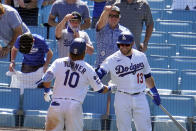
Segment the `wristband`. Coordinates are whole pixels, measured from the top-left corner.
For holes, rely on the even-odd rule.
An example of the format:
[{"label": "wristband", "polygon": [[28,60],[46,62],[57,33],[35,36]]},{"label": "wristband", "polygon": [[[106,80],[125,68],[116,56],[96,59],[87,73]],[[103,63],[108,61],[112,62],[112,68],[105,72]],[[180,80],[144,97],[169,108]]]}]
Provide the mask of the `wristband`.
[{"label": "wristband", "polygon": [[155,86],[154,87],[150,89],[153,94],[159,93],[158,92]]},{"label": "wristband", "polygon": [[47,93],[50,91],[50,88],[48,88],[44,87],[44,92]]}]

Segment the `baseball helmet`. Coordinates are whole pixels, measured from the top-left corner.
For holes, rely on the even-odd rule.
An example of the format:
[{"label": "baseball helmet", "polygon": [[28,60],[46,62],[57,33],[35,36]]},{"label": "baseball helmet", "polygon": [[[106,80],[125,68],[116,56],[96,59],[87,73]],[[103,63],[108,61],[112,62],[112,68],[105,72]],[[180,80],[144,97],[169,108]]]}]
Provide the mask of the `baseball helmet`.
[{"label": "baseball helmet", "polygon": [[82,38],[75,38],[72,42],[70,46],[70,53],[77,55],[83,54],[85,52],[86,48],[86,43],[84,39]]},{"label": "baseball helmet", "polygon": [[118,39],[117,44],[131,44],[134,40],[133,34],[131,32],[127,31],[125,32],[121,32],[119,36],[118,35]]}]

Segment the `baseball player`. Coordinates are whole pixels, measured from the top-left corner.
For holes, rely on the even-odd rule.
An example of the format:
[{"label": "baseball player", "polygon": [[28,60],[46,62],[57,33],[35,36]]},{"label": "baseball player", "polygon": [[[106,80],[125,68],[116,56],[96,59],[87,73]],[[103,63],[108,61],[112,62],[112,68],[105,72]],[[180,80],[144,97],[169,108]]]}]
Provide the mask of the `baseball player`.
[{"label": "baseball player", "polygon": [[[88,90],[89,85],[93,86],[94,91],[98,91],[100,93],[105,93],[110,90],[110,88],[102,84],[99,78],[94,70],[92,66],[91,66],[83,60],[85,56],[86,46],[86,42],[81,38],[75,38],[70,46],[70,52],[69,57],[60,58],[55,60],[49,68],[43,77],[42,80],[46,82],[56,78],[55,80],[52,99],[51,104],[49,108],[46,123],[46,131],[62,131],[65,124],[66,131],[82,131],[83,129],[82,108],[82,104],[84,100]],[[45,96],[48,96],[49,88],[45,88]]]},{"label": "baseball player", "polygon": [[160,99],[159,94],[155,86],[154,80],[150,73],[151,71],[149,64],[146,57],[144,53],[138,51],[132,48],[134,41],[133,35],[129,32],[122,32],[118,38],[117,45],[120,50],[106,58],[97,71],[98,76],[101,78],[110,71],[112,81],[117,87],[117,91],[116,91],[114,104],[117,124],[118,131],[131,131],[131,122],[133,117],[135,125],[137,131],[152,131],[150,116],[150,112],[149,107],[144,91],[146,89],[146,85],[150,89],[153,94],[155,104],[160,105]]}]

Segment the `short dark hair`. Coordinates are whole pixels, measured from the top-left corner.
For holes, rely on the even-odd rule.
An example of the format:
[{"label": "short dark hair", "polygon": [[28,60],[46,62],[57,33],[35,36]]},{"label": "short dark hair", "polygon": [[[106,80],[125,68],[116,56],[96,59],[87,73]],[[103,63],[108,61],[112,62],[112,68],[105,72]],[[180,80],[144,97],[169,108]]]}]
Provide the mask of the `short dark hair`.
[{"label": "short dark hair", "polygon": [[30,52],[33,45],[33,41],[34,39],[31,33],[26,33],[20,36],[19,45],[20,43],[19,47],[19,51],[24,54],[28,54]]}]

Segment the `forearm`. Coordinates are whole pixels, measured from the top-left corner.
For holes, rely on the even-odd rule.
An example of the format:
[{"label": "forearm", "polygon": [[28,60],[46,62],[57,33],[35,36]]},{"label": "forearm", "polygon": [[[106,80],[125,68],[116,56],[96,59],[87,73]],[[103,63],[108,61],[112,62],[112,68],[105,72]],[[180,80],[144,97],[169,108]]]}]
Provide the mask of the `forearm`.
[{"label": "forearm", "polygon": [[144,44],[148,44],[148,42],[151,36],[153,29],[154,24],[153,23],[149,25],[148,25],[146,29],[146,32],[145,37],[143,42]]},{"label": "forearm", "polygon": [[61,38],[62,34],[62,31],[65,27],[65,25],[67,21],[68,20],[64,19],[58,24],[57,24],[56,28],[55,33],[56,38]]},{"label": "forearm", "polygon": [[108,22],[108,18],[109,12],[108,10],[104,10],[101,15],[100,18],[97,23],[97,30],[99,30],[103,28],[106,24]]},{"label": "forearm", "polygon": [[147,87],[150,89],[154,87],[155,87],[155,83],[153,77],[152,76],[146,79],[145,80]]},{"label": "forearm", "polygon": [[15,62],[16,54],[17,56],[17,50],[18,52],[17,48],[13,47],[11,51],[11,62]]},{"label": "forearm", "polygon": [[[57,22],[55,22],[55,18],[53,18],[53,16],[49,16],[48,23],[50,26],[57,26],[58,23]],[[52,17],[52,18],[51,17]]]},{"label": "forearm", "polygon": [[53,55],[53,53],[51,49],[50,48],[47,54],[46,60],[44,66],[48,66],[49,65]]},{"label": "forearm", "polygon": [[92,55],[94,51],[94,47],[87,44],[87,48],[86,53],[89,53],[87,54]]}]

